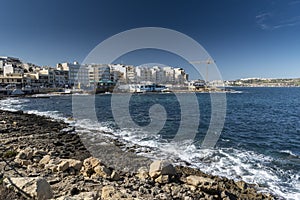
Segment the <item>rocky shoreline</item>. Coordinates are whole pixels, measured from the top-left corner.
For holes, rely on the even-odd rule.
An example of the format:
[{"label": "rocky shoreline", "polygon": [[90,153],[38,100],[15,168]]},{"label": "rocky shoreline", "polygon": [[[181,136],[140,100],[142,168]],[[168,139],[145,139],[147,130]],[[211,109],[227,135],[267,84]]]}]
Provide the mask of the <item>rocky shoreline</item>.
[{"label": "rocky shoreline", "polygon": [[0,111],[0,138],[1,142],[0,151],[0,199],[77,199],[100,199],[104,200],[131,199],[151,200],[156,199],[179,199],[187,200],[210,199],[278,199],[270,194],[259,193],[255,186],[241,181],[236,182],[226,178],[209,175],[195,169],[183,166],[174,166],[169,161],[163,160],[154,161],[141,167],[136,171],[123,170],[110,165],[108,160],[100,159],[93,157],[81,141],[80,137],[66,123],[48,118],[21,112]]}]

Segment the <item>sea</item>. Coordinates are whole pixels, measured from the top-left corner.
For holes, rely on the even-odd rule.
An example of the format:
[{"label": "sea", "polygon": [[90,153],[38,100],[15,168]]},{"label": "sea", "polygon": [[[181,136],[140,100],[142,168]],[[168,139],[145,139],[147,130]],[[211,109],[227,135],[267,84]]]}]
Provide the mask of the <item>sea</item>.
[{"label": "sea", "polygon": [[[155,93],[149,94],[132,94],[128,100],[123,106],[128,107],[129,116],[134,123],[134,127],[118,126],[114,112],[121,104],[113,104],[112,98],[121,100],[125,98],[124,94],[105,94],[89,95],[71,95],[49,96],[45,98],[11,98],[0,100],[0,109],[7,110],[21,110],[28,113],[46,116],[59,120],[63,120],[73,126],[90,133],[89,137],[93,137],[93,144],[97,143],[97,134],[106,135],[130,146],[138,148],[147,149],[147,151],[137,151],[142,155],[154,159],[170,159],[179,164],[188,163],[189,166],[197,168],[207,173],[244,181],[256,185],[261,192],[270,192],[286,199],[300,199],[300,88],[295,87],[275,88],[258,87],[254,88],[231,88],[237,91],[224,94],[226,102],[226,110],[225,121],[220,135],[214,148],[202,148],[201,144],[209,128],[212,117],[212,97],[210,93],[199,93],[195,94],[198,106],[182,106],[178,98],[188,95],[183,93],[179,94],[168,93],[162,94]],[[200,114],[193,117],[198,116],[199,120],[189,121],[195,126],[186,126],[184,130],[188,132],[196,126],[196,133],[193,138],[173,142],[181,125],[183,112],[191,116],[199,110]],[[155,109],[151,110],[156,105],[160,106],[155,108],[164,108],[165,120],[160,130],[142,129],[152,123],[152,115]],[[74,115],[74,108],[81,113],[86,113],[85,118],[76,119]],[[74,106],[74,96],[82,102],[82,107]],[[88,112],[92,100],[93,113]]]}]

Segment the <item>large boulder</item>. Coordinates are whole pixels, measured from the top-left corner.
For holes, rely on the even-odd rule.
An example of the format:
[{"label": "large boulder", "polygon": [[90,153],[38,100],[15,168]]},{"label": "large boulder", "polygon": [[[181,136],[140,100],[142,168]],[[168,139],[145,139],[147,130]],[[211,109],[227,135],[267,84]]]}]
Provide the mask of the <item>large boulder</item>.
[{"label": "large boulder", "polygon": [[119,180],[120,178],[119,174],[117,172],[113,171],[110,169],[98,159],[93,157],[89,157],[91,158],[88,158],[83,161],[83,167],[81,168],[81,172],[85,177],[94,178],[101,177],[110,179],[115,180]]},{"label": "large boulder", "polygon": [[150,166],[149,174],[151,178],[155,179],[161,175],[170,175],[168,176],[176,175],[176,171],[174,167],[169,161],[165,160],[155,160]]},{"label": "large boulder", "polygon": [[22,190],[29,195],[30,195],[31,198],[40,200],[44,200],[49,199],[53,197],[53,193],[52,189],[50,185],[45,179],[38,177],[22,177],[20,178],[6,178],[4,179],[4,183],[6,183],[8,187],[13,186],[18,188]]}]

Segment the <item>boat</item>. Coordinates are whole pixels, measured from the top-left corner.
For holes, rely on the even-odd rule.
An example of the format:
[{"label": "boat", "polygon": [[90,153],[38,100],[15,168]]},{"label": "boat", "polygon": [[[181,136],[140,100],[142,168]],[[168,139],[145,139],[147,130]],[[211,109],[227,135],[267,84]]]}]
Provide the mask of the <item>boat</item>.
[{"label": "boat", "polygon": [[10,94],[10,95],[15,96],[24,95],[25,93],[20,89],[13,89],[11,93]]}]

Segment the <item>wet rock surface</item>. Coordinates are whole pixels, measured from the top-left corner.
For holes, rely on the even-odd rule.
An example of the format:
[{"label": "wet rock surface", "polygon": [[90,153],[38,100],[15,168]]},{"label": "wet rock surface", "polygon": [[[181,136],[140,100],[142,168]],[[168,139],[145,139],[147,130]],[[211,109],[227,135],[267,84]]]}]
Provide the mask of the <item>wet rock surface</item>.
[{"label": "wet rock surface", "polygon": [[[162,199],[195,200],[204,199],[276,199],[271,195],[257,192],[255,187],[242,181],[236,182],[230,179],[209,175],[193,168],[182,166],[174,166],[168,161],[162,161],[158,160],[141,167],[135,171],[122,170],[114,166],[109,165],[109,160],[97,159],[92,156],[82,143],[79,136],[71,131],[61,131],[69,128],[67,124],[44,117],[16,112],[0,111],[0,157],[1,182],[0,187],[1,199],[96,199],[110,200],[125,199],[129,200],[138,199],[145,200]],[[9,180],[13,180],[16,184],[12,184]]]}]

